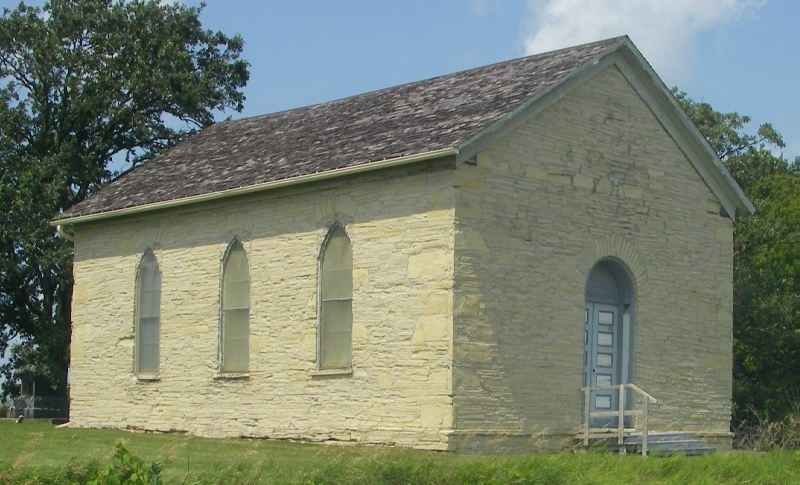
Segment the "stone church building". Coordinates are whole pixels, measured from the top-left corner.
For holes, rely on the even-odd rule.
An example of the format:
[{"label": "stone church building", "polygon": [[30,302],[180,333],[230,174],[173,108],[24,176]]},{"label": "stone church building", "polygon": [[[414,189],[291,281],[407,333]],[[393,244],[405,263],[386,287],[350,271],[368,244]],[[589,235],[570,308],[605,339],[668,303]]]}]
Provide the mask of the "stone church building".
[{"label": "stone church building", "polygon": [[[732,232],[735,217],[754,209],[629,38],[618,37],[272,114],[218,123],[114,180],[52,221],[75,246],[70,418],[72,426],[177,431],[204,436],[243,436],[384,444],[443,450],[522,450],[564,446],[590,427],[621,427],[616,411],[637,409],[649,397],[649,430],[690,432],[722,443],[729,438],[732,390]],[[641,425],[640,417],[624,415],[625,428]]]}]

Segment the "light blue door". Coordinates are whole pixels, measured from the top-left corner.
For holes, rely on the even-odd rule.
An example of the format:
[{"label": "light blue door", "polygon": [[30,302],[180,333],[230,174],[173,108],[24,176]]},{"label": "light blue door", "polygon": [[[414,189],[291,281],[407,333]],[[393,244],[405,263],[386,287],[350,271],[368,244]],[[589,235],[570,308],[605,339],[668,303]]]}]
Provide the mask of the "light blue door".
[{"label": "light blue door", "polygon": [[[618,384],[619,379],[620,357],[619,353],[620,318],[618,306],[599,303],[587,302],[585,314],[584,359],[584,384],[591,386],[613,386]],[[599,390],[591,392],[591,411],[611,411],[617,408],[618,393],[611,390]],[[610,419],[604,419],[594,423],[600,425],[611,424],[616,420]]]}]

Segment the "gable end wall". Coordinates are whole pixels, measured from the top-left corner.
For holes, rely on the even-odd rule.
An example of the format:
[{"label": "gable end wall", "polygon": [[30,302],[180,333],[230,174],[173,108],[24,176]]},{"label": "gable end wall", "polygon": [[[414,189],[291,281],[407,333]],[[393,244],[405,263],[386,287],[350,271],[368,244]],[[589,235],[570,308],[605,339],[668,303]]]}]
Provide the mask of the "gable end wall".
[{"label": "gable end wall", "polygon": [[455,261],[454,428],[451,449],[495,450],[540,448],[568,444],[582,422],[584,284],[593,265],[602,257],[615,256],[626,263],[636,279],[637,313],[633,333],[632,380],[661,401],[651,408],[651,430],[689,430],[727,437],[730,422],[732,383],[732,221],[720,215],[720,203],[618,69],[613,65],[566,94],[560,101],[504,130],[478,154],[477,165],[463,164],[457,170]]}]

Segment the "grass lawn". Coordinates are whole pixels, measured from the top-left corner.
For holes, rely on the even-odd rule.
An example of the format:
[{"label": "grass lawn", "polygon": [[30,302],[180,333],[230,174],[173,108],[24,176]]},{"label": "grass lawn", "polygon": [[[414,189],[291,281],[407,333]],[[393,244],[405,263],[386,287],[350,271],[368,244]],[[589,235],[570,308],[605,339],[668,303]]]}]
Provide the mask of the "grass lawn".
[{"label": "grass lawn", "polygon": [[64,483],[70,469],[82,470],[94,463],[101,467],[109,464],[116,443],[121,442],[135,455],[149,462],[160,462],[164,483],[327,483],[392,484],[419,483],[454,484],[469,483],[614,484],[618,483],[677,484],[693,483],[704,484],[800,484],[800,451],[763,453],[733,452],[701,457],[657,457],[623,456],[601,453],[565,453],[516,456],[471,456],[388,448],[303,444],[265,440],[230,439],[226,440],[205,439],[174,434],[149,434],[107,430],[57,429],[45,422],[0,422],[0,483]]}]

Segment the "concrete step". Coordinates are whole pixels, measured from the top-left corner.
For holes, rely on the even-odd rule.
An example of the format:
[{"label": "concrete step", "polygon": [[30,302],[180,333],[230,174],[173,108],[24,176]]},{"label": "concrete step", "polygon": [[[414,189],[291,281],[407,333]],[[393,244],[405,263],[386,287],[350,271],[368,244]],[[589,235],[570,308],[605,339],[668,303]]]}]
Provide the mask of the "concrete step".
[{"label": "concrete step", "polygon": [[[705,447],[706,446],[704,442],[697,440],[674,440],[670,441],[661,441],[652,443],[648,442],[648,448],[651,450],[668,450],[689,449]],[[641,443],[635,443],[625,442],[624,445],[628,447],[635,447],[639,449],[642,447]]]},{"label": "concrete step", "polygon": [[654,456],[667,456],[674,455],[697,456],[709,454],[716,452],[715,448],[707,446],[700,446],[691,448],[681,449],[648,449],[648,454]]},{"label": "concrete step", "polygon": [[[648,435],[648,453],[655,455],[683,454],[692,456],[706,454],[716,451],[713,447],[709,447],[702,439],[690,433],[653,433]],[[639,433],[624,437],[624,446],[628,452],[641,452],[642,442],[642,437]]]},{"label": "concrete step", "polygon": [[[616,439],[618,435],[618,430],[615,428],[591,428],[589,435],[590,439]],[[634,434],[636,430],[629,428],[624,430],[624,435],[629,436]],[[582,432],[576,435],[581,439],[584,437]]]},{"label": "concrete step", "polygon": [[[684,440],[697,440],[698,438],[689,433],[657,432],[659,433],[648,433],[648,443],[650,444],[660,442],[666,442]],[[637,432],[638,433],[633,433],[625,437],[625,442],[633,444],[642,443],[643,438],[641,433]]]}]

